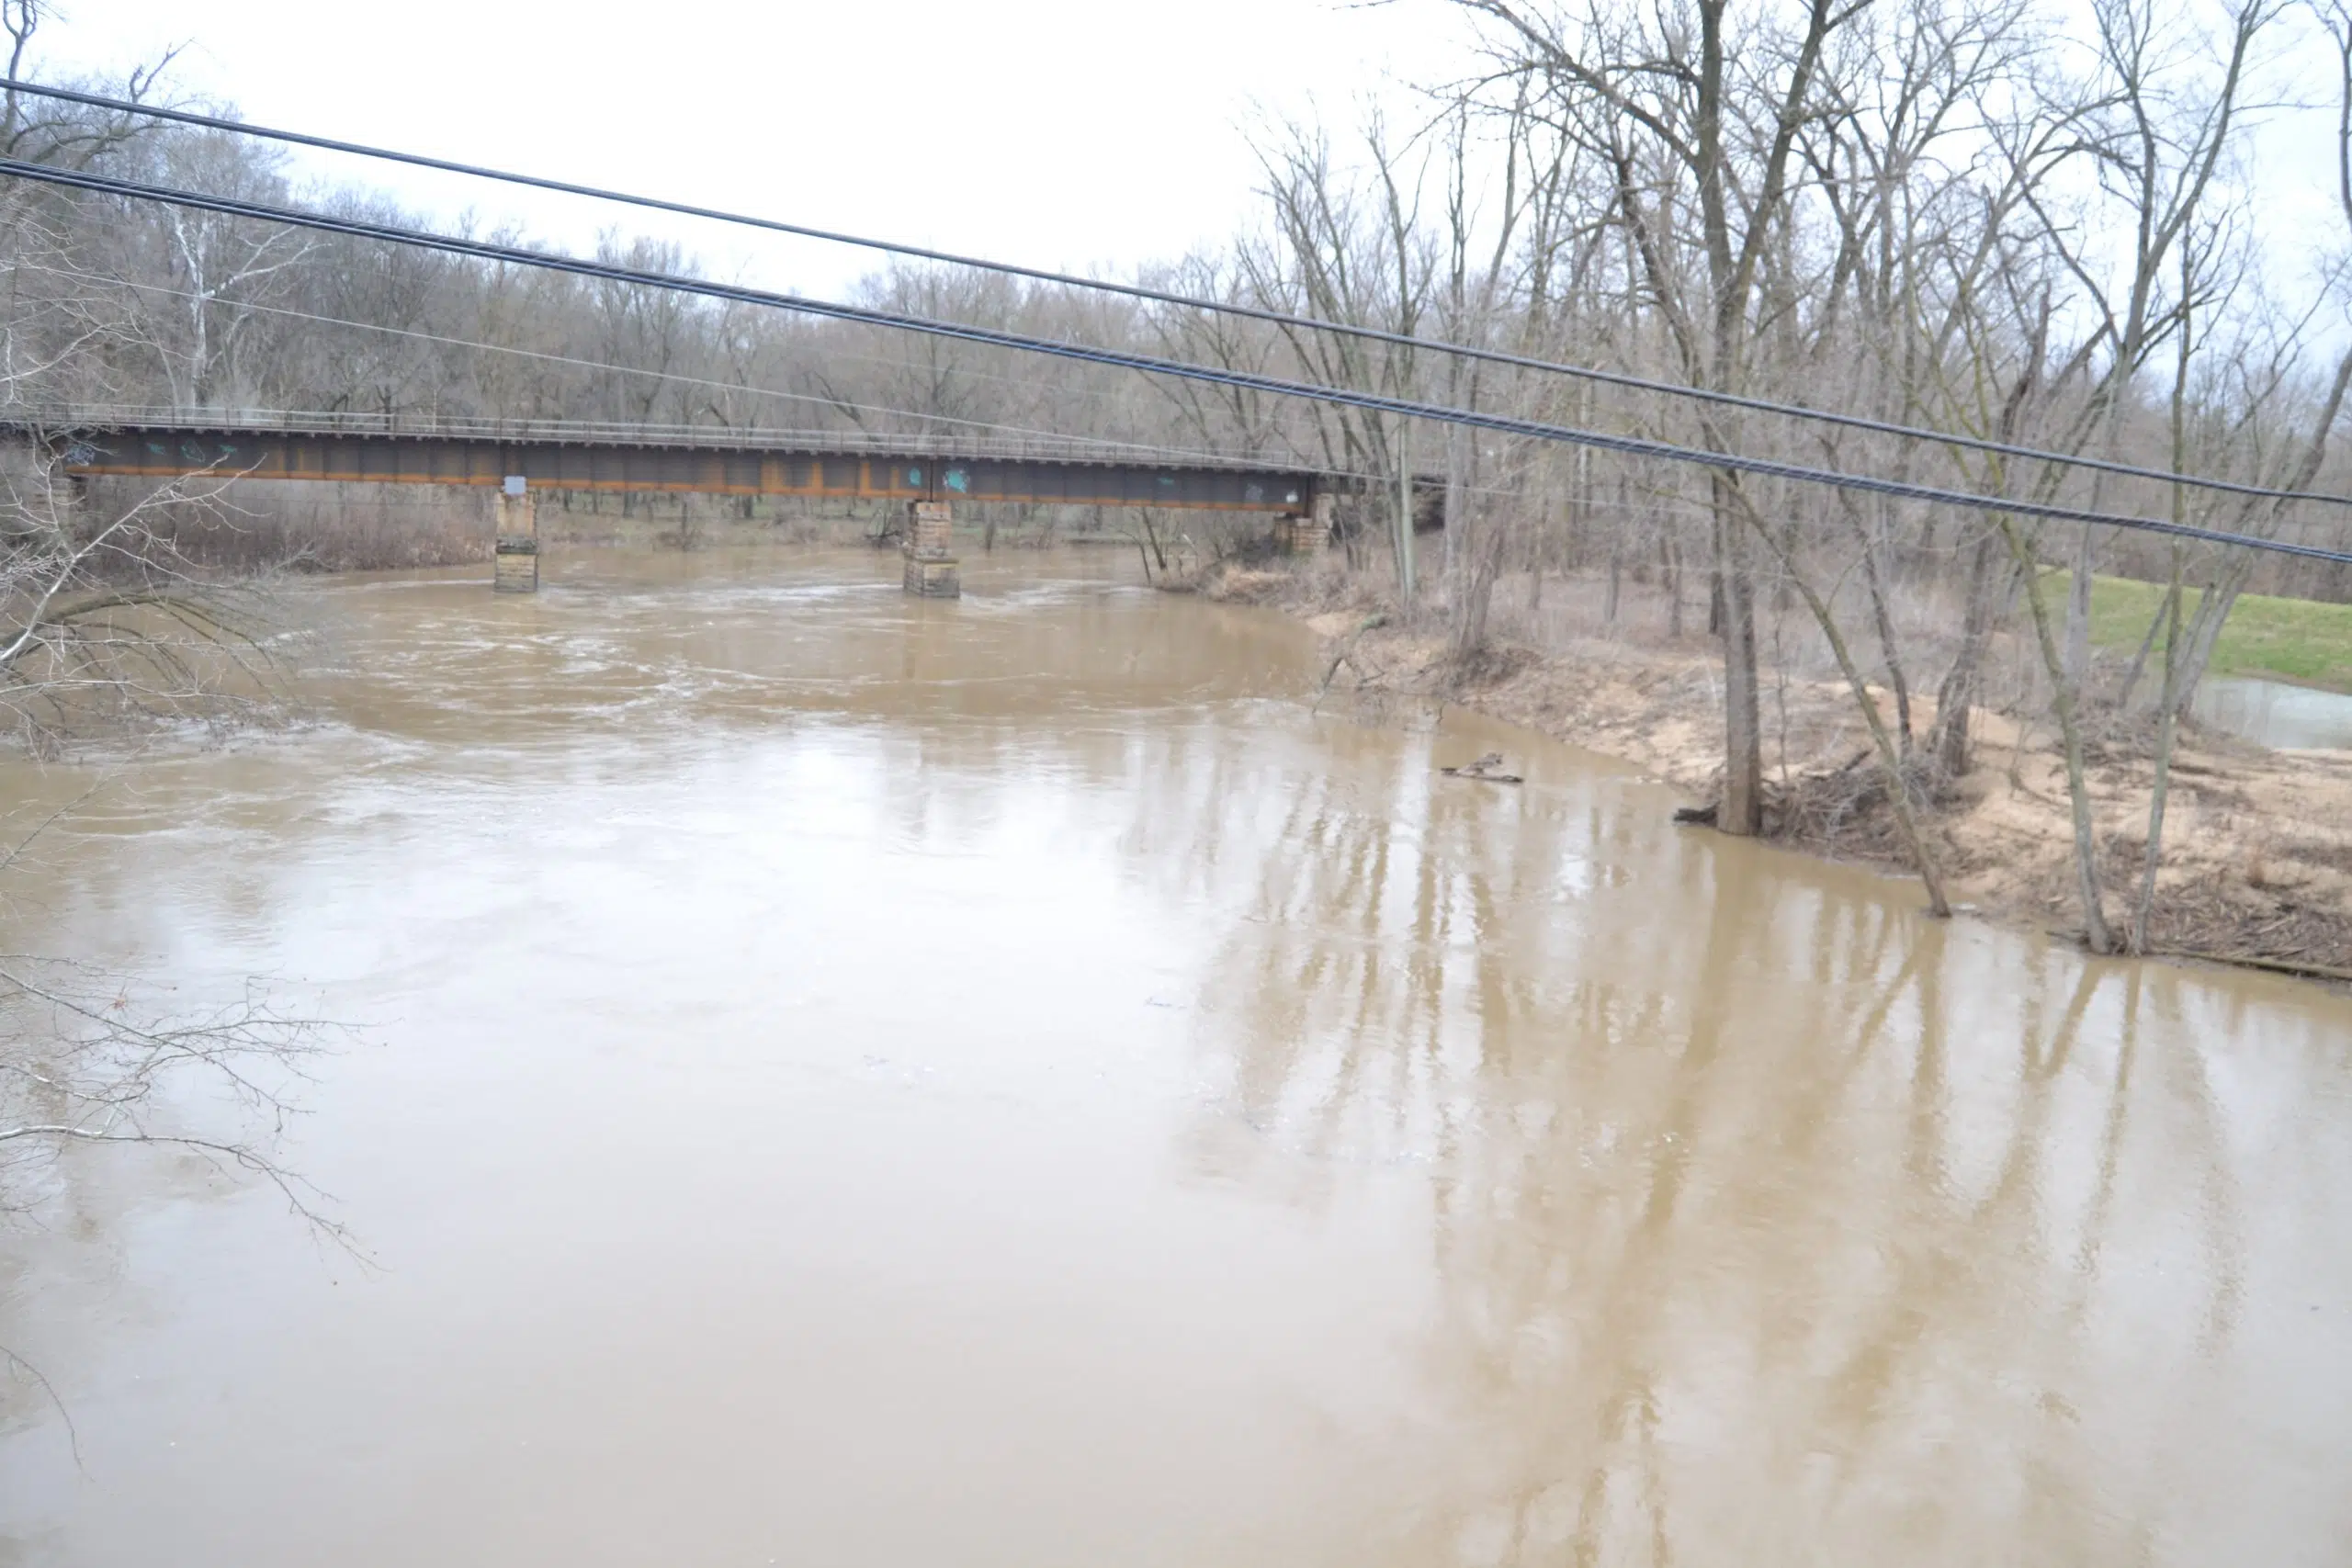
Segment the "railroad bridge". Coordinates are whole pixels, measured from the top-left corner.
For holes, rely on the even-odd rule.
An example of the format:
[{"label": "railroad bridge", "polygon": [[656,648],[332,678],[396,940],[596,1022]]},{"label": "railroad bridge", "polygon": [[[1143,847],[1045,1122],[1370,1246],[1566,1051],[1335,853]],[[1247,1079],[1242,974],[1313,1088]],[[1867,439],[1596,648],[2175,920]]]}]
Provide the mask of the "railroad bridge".
[{"label": "railroad bridge", "polygon": [[1,429],[53,451],[69,478],[119,476],[457,485],[492,491],[496,588],[528,592],[538,586],[536,494],[547,491],[680,492],[881,500],[907,506],[906,586],[910,592],[952,597],[960,590],[952,541],[953,505],[956,501],[1153,507],[1264,513],[1281,519],[1292,548],[1328,537],[1336,494],[1356,483],[1345,477],[1240,457],[1060,437],[898,435],[476,419],[396,414],[71,408],[8,420]]}]

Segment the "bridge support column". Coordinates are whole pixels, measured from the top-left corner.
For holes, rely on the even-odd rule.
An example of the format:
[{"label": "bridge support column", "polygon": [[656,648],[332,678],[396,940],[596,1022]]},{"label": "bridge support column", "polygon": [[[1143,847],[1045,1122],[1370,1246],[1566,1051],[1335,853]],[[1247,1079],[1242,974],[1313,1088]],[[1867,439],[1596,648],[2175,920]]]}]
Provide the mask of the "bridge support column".
[{"label": "bridge support column", "polygon": [[952,598],[961,596],[958,561],[952,550],[952,515],[949,504],[943,502],[917,502],[910,503],[910,524],[904,553],[903,591],[916,596]]},{"label": "bridge support column", "polygon": [[494,501],[494,547],[493,591],[499,592],[535,592],[538,586],[538,544],[536,526],[536,498],[527,493],[522,477],[510,477]]},{"label": "bridge support column", "polygon": [[1295,555],[1313,554],[1327,547],[1331,539],[1336,515],[1336,495],[1327,491],[1318,491],[1313,495],[1307,510],[1283,513],[1278,527],[1278,536],[1284,552]]}]

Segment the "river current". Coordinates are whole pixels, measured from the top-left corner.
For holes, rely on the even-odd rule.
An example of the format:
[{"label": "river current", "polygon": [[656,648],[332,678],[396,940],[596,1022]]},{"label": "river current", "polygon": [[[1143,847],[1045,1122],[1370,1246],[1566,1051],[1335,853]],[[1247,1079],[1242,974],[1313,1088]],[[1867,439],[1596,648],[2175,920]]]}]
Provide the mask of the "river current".
[{"label": "river current", "polygon": [[[1616,763],[1470,717],[1315,713],[1315,639],[1282,617],[1135,588],[1130,558],[1015,556],[970,562],[962,602],[906,600],[891,557],[555,557],[537,597],[492,597],[477,571],[330,581],[302,592],[323,633],[301,678],[305,722],[107,769],[9,764],[6,792],[28,810],[102,784],[14,873],[8,945],[97,959],[171,983],[195,1010],[260,976],[273,997],[353,1026],[308,1088],[284,1148],[368,1258],[321,1242],[266,1184],[137,1150],[68,1159],[58,1195],[0,1235],[0,1343],[47,1374],[72,1423],[20,1379],[0,1410],[0,1562],[33,1564],[2339,1564],[2352,1550],[2352,1003],[2282,980],[2090,960],[2023,933],[1923,919],[1912,886],[1670,826],[1670,795]],[[1515,789],[1437,773],[1491,747],[1528,778]]]}]

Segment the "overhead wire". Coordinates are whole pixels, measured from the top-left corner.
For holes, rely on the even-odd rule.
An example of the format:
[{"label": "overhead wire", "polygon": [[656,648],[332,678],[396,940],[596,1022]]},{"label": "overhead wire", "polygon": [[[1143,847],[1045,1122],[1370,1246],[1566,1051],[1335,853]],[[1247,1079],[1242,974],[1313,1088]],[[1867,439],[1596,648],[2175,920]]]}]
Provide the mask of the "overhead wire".
[{"label": "overhead wire", "polygon": [[2098,512],[2030,500],[1977,494],[1910,481],[1840,471],[1342,388],[1337,388],[842,303],[593,261],[568,255],[130,180],[16,159],[0,159],[0,175],[134,200],[152,202],[666,291],[880,326],[1075,361],[1657,459],[2009,515],[2103,525],[2351,565],[2352,552],[2243,535],[2166,520]]},{"label": "overhead wire", "polygon": [[238,119],[0,76],[0,92],[19,93],[119,113],[693,218],[1077,288],[1575,378],[1613,387],[2021,460],[2114,474],[2260,500],[2352,506],[2352,496],[2319,491],[2288,491],[2037,448],[1620,372],[1153,288],[1075,275],[689,203],[243,121]]},{"label": "overhead wire", "polygon": [[[800,393],[533,350],[258,303],[240,303],[237,308],[320,324],[676,384],[898,417],[961,425],[982,431],[1049,437],[1135,454],[1147,453],[1180,461],[1232,460],[1232,455],[1101,437],[1070,436],[1057,431],[833,400],[818,394]],[[1702,523],[1714,515],[1704,502],[1652,500],[1610,503],[1611,510],[1627,516]],[[124,288],[193,301],[202,297],[191,291],[132,280],[119,280]],[[1475,483],[1462,487],[1465,494],[1491,498],[1516,497],[1523,491],[1508,484]],[[20,264],[27,270],[76,278],[83,275],[38,264]],[[866,363],[910,368],[910,362],[849,355]],[[1339,471],[1333,477],[1387,481],[1390,476]]]},{"label": "overhead wire", "polygon": [[[690,386],[799,401],[913,420],[933,421],[986,431],[1048,437],[1133,454],[1148,454],[1177,461],[1235,461],[1231,454],[1094,437],[1069,436],[1055,431],[866,404],[842,402],[815,394],[798,393],[525,349],[278,307],[250,303],[236,307],[315,323],[414,339],[424,342]],[[1714,509],[1699,500],[1611,501],[1611,511],[1628,517],[1697,523],[1712,520]],[[1464,494],[1492,499],[1523,496],[1522,488],[1496,482],[1461,485]],[[192,292],[122,279],[124,287],[185,299],[200,298]],[[1323,469],[1324,476],[1392,483],[1392,475]],[[741,427],[745,434],[763,435],[825,433],[784,431],[769,427]],[[854,355],[850,356],[887,367],[910,363]],[[1639,492],[1649,498],[1667,493],[1643,485]],[[28,269],[67,275],[61,269],[34,266]]]}]

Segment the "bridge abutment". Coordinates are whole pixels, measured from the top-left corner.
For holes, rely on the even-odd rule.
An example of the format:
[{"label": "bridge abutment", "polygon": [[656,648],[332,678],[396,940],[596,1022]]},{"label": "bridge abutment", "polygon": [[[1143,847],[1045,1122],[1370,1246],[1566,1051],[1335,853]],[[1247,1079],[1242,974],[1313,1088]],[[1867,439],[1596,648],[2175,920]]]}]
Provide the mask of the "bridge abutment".
[{"label": "bridge abutment", "polygon": [[538,587],[538,542],[536,525],[536,498],[528,493],[521,478],[509,478],[501,492],[494,499],[493,591],[499,592],[536,592]]},{"label": "bridge abutment", "polygon": [[921,501],[910,502],[910,522],[904,554],[903,591],[921,597],[960,597],[960,574],[952,544],[952,513],[948,502]]}]

